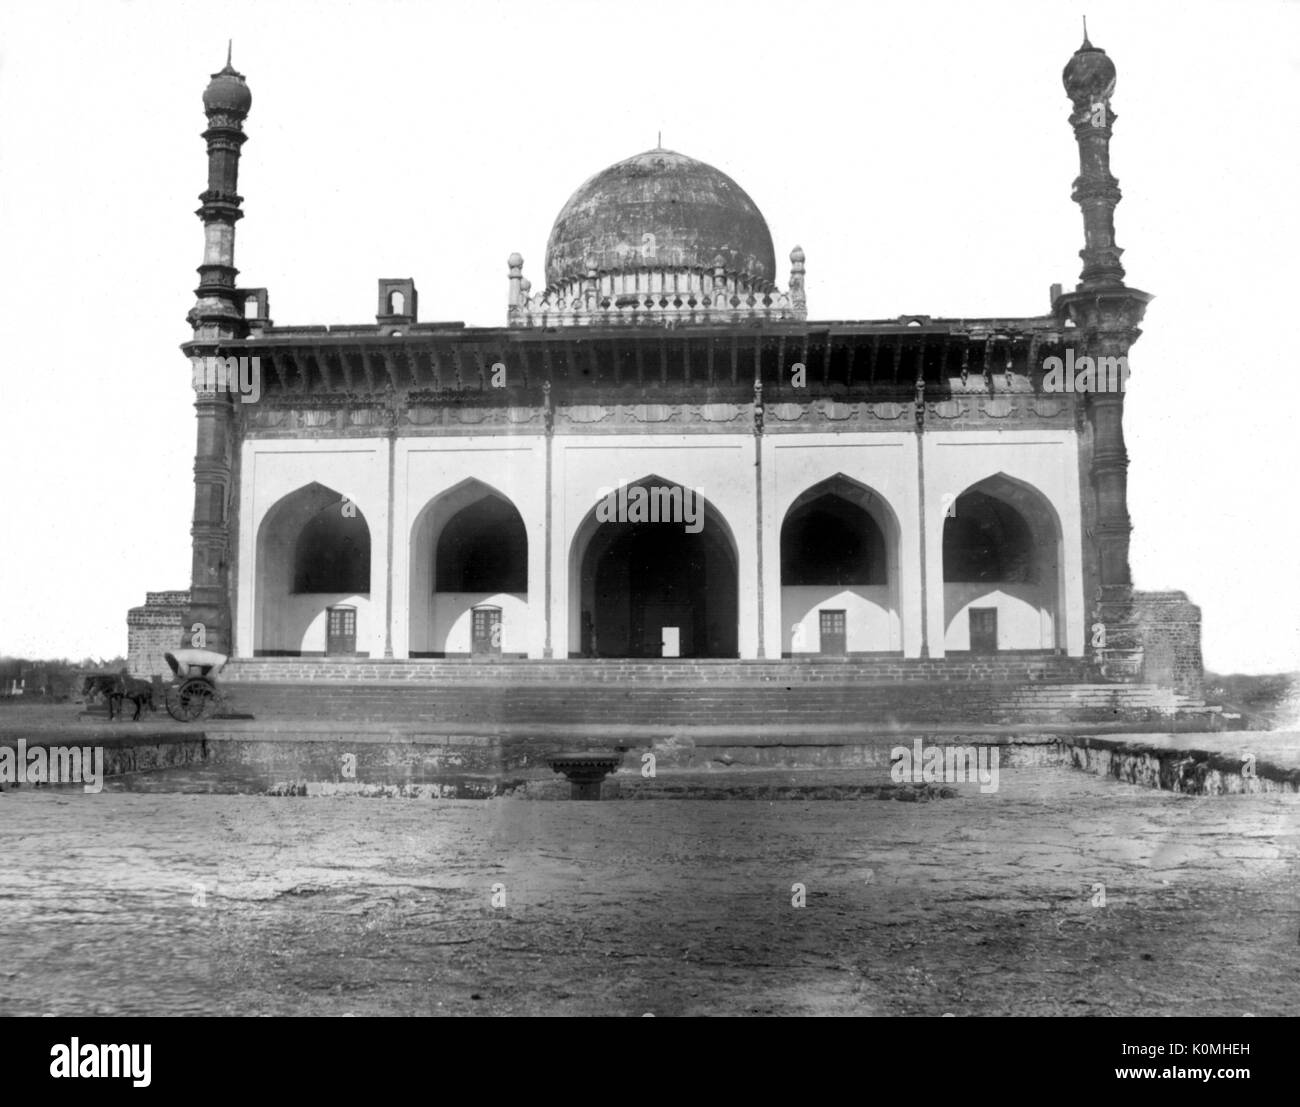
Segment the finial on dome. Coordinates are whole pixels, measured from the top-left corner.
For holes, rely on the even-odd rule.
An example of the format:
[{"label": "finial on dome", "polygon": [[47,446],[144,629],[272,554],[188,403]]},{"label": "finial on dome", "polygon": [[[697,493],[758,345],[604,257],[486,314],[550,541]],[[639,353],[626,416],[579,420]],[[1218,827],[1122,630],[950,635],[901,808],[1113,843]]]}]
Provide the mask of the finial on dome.
[{"label": "finial on dome", "polygon": [[515,252],[508,257],[508,266],[513,269],[521,268],[524,260],[520,254]]},{"label": "finial on dome", "polygon": [[1088,38],[1086,18],[1086,14],[1082,16],[1083,28],[1083,42],[1082,49],[1091,49],[1092,45]]},{"label": "finial on dome", "polygon": [[233,67],[232,61],[233,47],[233,39],[228,39],[227,57],[224,68],[219,73],[212,75],[215,77],[227,76],[242,77]]},{"label": "finial on dome", "polygon": [[656,149],[661,150],[663,149],[662,142],[662,132],[660,129],[657,133]]},{"label": "finial on dome", "polygon": [[799,264],[803,263],[806,259],[805,254],[801,247],[797,245],[791,250],[790,259],[792,263]]}]

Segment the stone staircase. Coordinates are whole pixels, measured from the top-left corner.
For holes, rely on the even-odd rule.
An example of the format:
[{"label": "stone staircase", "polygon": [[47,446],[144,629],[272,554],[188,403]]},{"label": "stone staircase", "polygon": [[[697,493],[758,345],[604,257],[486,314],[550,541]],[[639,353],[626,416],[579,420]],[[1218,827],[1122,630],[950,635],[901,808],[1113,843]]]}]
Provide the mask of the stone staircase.
[{"label": "stone staircase", "polygon": [[1071,723],[1154,723],[1177,720],[1180,729],[1215,728],[1217,708],[1153,685],[1095,683],[1079,661],[1047,655],[972,659],[745,662],[725,661],[402,662],[275,659],[233,662],[220,677],[229,710],[251,714],[258,722],[287,721],[426,724],[433,730],[464,725],[510,728],[565,725],[678,728],[732,726],[738,729],[779,726],[842,727],[853,732],[909,724],[954,726]]}]

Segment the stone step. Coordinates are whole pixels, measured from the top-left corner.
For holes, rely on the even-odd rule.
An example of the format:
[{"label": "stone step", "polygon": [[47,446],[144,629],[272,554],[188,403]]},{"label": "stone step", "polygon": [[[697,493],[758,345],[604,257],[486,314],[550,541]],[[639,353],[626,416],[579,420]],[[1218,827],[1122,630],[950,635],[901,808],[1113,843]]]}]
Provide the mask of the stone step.
[{"label": "stone step", "polygon": [[876,681],[883,683],[960,680],[987,681],[1076,681],[1089,678],[1085,660],[1044,653],[1008,655],[975,659],[964,657],[910,661],[897,657],[764,661],[706,660],[509,660],[496,662],[477,660],[392,660],[320,658],[272,658],[238,659],[229,663],[222,675],[225,680],[241,682],[296,682],[307,681],[457,683],[552,683],[696,682],[749,684],[766,682],[790,684]]},{"label": "stone step", "polygon": [[1106,721],[1121,717],[1140,718],[1206,710],[1202,704],[1176,702],[1161,690],[1142,685],[1064,688],[1054,693],[1001,682],[966,682],[959,688],[941,684],[927,686],[868,683],[823,686],[803,684],[719,686],[708,683],[575,688],[561,685],[345,685],[326,683],[221,682],[228,709],[252,714],[257,720],[296,719],[366,722],[406,721],[499,724],[541,723],[699,725],[725,721],[739,726],[788,723],[831,723],[857,727],[912,721],[1012,723],[1018,721]]}]

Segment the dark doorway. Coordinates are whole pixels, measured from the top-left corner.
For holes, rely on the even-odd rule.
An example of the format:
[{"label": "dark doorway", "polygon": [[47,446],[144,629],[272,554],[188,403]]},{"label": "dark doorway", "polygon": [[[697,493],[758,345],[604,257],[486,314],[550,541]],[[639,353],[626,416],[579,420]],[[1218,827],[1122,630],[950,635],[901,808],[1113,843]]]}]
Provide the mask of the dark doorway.
[{"label": "dark doorway", "polygon": [[351,656],[356,654],[356,608],[349,606],[329,607],[327,614],[327,654],[331,656]]},{"label": "dark doorway", "polygon": [[998,652],[997,608],[979,608],[971,607],[969,611],[969,624],[970,650],[975,653],[987,654]]},{"label": "dark doorway", "polygon": [[720,523],[708,517],[699,533],[688,533],[680,523],[603,523],[598,526],[583,555],[581,570],[581,643],[584,657],[662,657],[666,656],[732,658],[738,656],[737,570],[730,543]]},{"label": "dark doorway", "polygon": [[479,606],[472,609],[472,652],[474,656],[500,655],[503,630],[502,617],[502,609],[494,606]]},{"label": "dark doorway", "polygon": [[846,652],[846,610],[821,609],[819,613],[820,631],[820,654],[827,656],[844,656]]}]

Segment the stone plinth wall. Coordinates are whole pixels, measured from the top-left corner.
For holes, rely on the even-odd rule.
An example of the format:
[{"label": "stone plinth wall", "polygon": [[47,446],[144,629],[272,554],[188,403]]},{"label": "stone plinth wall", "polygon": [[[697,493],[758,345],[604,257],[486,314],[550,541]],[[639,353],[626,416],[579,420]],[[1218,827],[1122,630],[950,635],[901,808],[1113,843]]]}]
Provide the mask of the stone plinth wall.
[{"label": "stone plinth wall", "polygon": [[1204,673],[1201,646],[1201,611],[1183,592],[1134,592],[1132,614],[1136,635],[1142,650],[1142,680],[1174,689],[1183,694],[1198,697],[1202,694]]},{"label": "stone plinth wall", "polygon": [[131,609],[128,613],[128,668],[131,675],[147,679],[157,674],[169,680],[172,674],[163,656],[165,652],[174,650],[183,644],[184,620],[190,601],[189,590],[178,591],[148,592],[145,606]]},{"label": "stone plinth wall", "polygon": [[[70,738],[67,732],[44,735],[29,732],[22,735],[27,749],[67,745],[96,746],[103,749],[103,776],[108,777],[200,764],[208,759],[208,741],[201,731],[189,731],[182,735],[161,733],[155,729],[127,736],[92,731],[93,736]],[[0,746],[16,750],[18,738],[8,735],[0,735]],[[142,716],[141,729],[147,728],[149,714],[146,710]]]},{"label": "stone plinth wall", "polygon": [[441,684],[615,684],[694,683],[710,685],[749,685],[766,683],[781,687],[798,684],[949,682],[1077,682],[1087,674],[1085,660],[1049,654],[1006,654],[973,657],[952,655],[944,659],[914,660],[888,655],[875,658],[758,660],[626,659],[515,660],[499,661],[456,659],[243,658],[232,660],[222,672],[222,681],[288,683],[319,681],[328,683],[401,682]]},{"label": "stone plinth wall", "polygon": [[776,728],[782,742],[790,740],[787,728],[818,727],[822,733],[881,734],[901,725],[990,726],[1084,722],[1133,726],[1147,723],[1201,730],[1216,725],[1215,715],[1198,702],[1167,689],[1145,684],[1061,684],[1045,682],[974,681],[890,684],[877,682],[762,684],[714,684],[701,681],[586,684],[522,682],[517,685],[369,680],[284,683],[226,680],[227,668],[219,678],[228,708],[281,731],[296,723],[336,725],[345,734],[350,724],[412,725],[446,733],[462,733],[458,727],[516,730],[526,735],[533,726],[563,732],[566,726],[633,728],[667,733],[696,727],[727,728],[738,734],[757,728]]},{"label": "stone plinth wall", "polygon": [[1221,752],[1166,746],[1146,745],[1141,741],[1080,734],[1067,739],[1070,763],[1084,771],[1147,787],[1196,795],[1213,795],[1276,792],[1300,792],[1300,770],[1263,760],[1250,772],[1242,771],[1246,760],[1235,752]]}]

